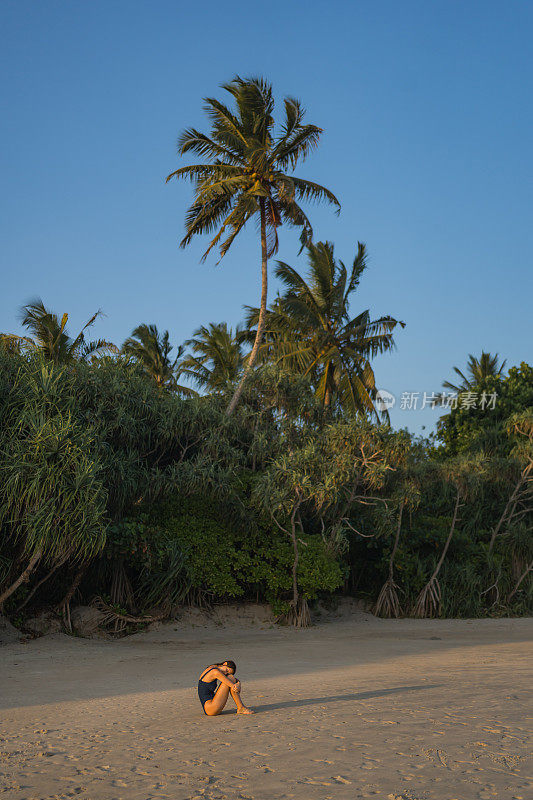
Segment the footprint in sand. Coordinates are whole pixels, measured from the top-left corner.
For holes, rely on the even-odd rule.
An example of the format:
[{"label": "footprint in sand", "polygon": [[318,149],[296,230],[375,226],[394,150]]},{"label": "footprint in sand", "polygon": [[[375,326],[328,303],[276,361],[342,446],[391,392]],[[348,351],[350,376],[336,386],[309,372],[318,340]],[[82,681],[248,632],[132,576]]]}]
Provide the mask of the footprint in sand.
[{"label": "footprint in sand", "polygon": [[495,764],[503,767],[510,770],[516,768],[522,756],[511,754],[494,754],[489,752],[488,755],[491,761]]},{"label": "footprint in sand", "polygon": [[446,767],[450,769],[448,762],[449,757],[445,751],[438,749],[430,748],[428,749],[423,749],[423,752],[429,760],[442,766]]}]

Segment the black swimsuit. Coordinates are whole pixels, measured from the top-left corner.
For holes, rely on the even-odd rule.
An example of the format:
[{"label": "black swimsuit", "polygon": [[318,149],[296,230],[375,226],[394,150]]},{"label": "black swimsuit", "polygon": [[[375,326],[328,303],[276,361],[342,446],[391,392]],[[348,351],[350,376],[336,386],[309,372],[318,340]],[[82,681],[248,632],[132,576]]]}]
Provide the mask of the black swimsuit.
[{"label": "black swimsuit", "polygon": [[203,675],[214,668],[210,666],[209,670],[205,670],[198,682],[198,695],[205,714],[205,703],[213,698],[217,689],[218,679],[208,682],[202,680]]}]

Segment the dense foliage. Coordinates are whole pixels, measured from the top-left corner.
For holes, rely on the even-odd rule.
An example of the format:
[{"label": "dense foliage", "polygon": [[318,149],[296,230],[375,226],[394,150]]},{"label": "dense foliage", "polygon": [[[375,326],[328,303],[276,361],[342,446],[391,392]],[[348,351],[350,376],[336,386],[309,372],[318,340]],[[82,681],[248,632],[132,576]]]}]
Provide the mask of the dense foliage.
[{"label": "dense foliage", "polygon": [[[512,440],[505,436],[505,424],[512,414],[533,407],[533,367],[522,361],[519,367],[511,367],[506,375],[489,375],[481,378],[479,382],[458,393],[458,397],[473,398],[475,405],[470,405],[469,402],[459,403],[438,424],[439,437],[446,446],[445,454],[454,454],[464,452],[483,451],[495,454],[508,455],[512,446]],[[480,413],[479,403],[487,403],[485,413]],[[497,397],[493,409],[489,399],[492,395]]]},{"label": "dense foliage", "polygon": [[[235,416],[224,413],[232,386],[206,397],[183,397],[160,387],[141,366],[121,356],[60,365],[38,352],[22,354],[0,347],[0,593],[5,612],[17,616],[52,606],[68,620],[69,601],[98,602],[119,620],[171,615],[178,604],[223,602],[234,598],[270,601],[276,612],[297,625],[309,622],[308,603],[340,590],[365,597],[383,614],[472,616],[509,613],[522,614],[531,610],[531,478],[533,425],[531,412],[516,413],[531,386],[531,368],[523,364],[501,381],[507,420],[496,414],[498,446],[489,452],[480,451],[478,437],[436,445],[357,417],[344,417],[325,411],[307,380],[268,366],[254,372]],[[470,428],[483,431],[483,421],[470,413]],[[449,418],[441,426],[453,429]]]}]

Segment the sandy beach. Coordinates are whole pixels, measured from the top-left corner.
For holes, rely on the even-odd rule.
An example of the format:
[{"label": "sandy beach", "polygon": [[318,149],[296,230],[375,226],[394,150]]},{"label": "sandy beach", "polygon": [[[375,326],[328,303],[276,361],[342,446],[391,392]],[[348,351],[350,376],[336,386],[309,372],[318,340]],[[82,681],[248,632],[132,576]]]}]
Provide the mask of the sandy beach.
[{"label": "sandy beach", "polygon": [[[121,640],[92,640],[57,634],[7,645],[0,649],[1,671],[0,793],[10,800],[64,800],[75,797],[85,800],[226,800],[354,800],[361,797],[394,800],[525,800],[532,797],[531,718],[528,712],[533,631],[533,619],[475,620],[471,621],[379,620],[361,611],[347,608],[305,630],[272,627],[261,609],[209,618],[197,613]],[[237,716],[231,704],[219,718],[204,717],[196,693],[197,676],[207,664],[227,658],[235,659],[243,686],[243,699],[258,712],[253,716]]]}]

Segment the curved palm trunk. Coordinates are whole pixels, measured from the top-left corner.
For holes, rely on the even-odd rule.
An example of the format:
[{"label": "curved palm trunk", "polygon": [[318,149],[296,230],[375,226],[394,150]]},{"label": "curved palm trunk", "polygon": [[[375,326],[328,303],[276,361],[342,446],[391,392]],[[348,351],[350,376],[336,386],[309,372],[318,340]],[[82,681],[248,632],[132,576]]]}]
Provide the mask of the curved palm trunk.
[{"label": "curved palm trunk", "polygon": [[266,222],[265,203],[262,197],[259,201],[260,207],[261,241],[262,263],[262,280],[261,299],[257,330],[253,347],[249,357],[247,365],[242,378],[228,406],[226,413],[231,416],[239,401],[246,381],[256,361],[260,344],[262,339],[266,321],[267,291],[268,277],[267,264],[268,266],[266,232]]}]

